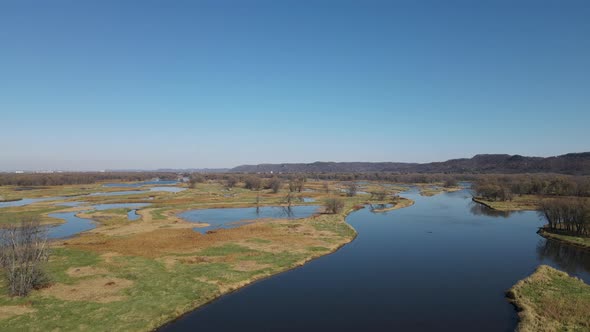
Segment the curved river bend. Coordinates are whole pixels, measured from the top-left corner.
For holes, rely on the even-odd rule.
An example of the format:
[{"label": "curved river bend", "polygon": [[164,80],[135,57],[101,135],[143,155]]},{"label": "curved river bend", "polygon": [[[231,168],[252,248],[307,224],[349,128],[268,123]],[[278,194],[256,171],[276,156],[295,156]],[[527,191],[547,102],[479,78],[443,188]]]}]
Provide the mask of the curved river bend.
[{"label": "curved river bend", "polygon": [[415,205],[399,210],[377,214],[365,209],[353,213],[346,219],[358,232],[358,238],[333,254],[320,258],[301,267],[256,283],[221,298],[162,327],[161,331],[438,331],[513,331],[517,323],[516,311],[505,299],[504,292],[519,280],[532,273],[539,264],[548,264],[580,277],[588,282],[590,278],[590,253],[544,239],[535,233],[543,223],[534,212],[522,212],[509,215],[485,215],[486,211],[473,204],[467,191],[437,195],[433,197],[421,197],[415,191],[402,195],[416,201]]}]

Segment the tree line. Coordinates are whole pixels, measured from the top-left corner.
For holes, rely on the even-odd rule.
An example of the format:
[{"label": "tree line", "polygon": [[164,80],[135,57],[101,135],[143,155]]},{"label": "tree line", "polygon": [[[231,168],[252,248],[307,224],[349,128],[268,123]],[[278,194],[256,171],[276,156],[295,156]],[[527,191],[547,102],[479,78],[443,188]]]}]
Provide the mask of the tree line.
[{"label": "tree line", "polygon": [[567,196],[590,197],[590,177],[586,176],[569,176],[549,174],[543,174],[541,175],[479,175],[474,185],[475,194],[487,200],[498,201],[506,201],[511,200],[516,195],[523,195],[528,194],[532,195],[555,196]]},{"label": "tree line", "polygon": [[547,199],[542,202],[538,213],[548,221],[546,228],[553,231],[563,231],[583,236],[590,236],[590,204],[588,200],[584,198],[569,199],[565,198],[558,198],[554,199]]},{"label": "tree line", "polygon": [[155,178],[159,178],[163,180],[169,180],[176,179],[177,175],[173,173],[157,172],[66,172],[62,173],[26,173],[22,174],[12,173],[0,173],[0,186],[42,186],[65,185],[88,184],[104,181],[123,181],[127,182],[138,181],[143,181]]}]

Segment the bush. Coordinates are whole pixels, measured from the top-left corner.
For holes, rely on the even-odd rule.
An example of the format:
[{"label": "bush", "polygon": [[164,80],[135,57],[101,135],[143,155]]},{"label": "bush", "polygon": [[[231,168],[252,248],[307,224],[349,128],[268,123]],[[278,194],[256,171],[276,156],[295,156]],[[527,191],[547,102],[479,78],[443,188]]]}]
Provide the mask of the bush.
[{"label": "bush", "polygon": [[262,186],[262,181],[259,177],[255,176],[250,176],[245,179],[245,187],[246,189],[255,190],[259,190]]},{"label": "bush", "polygon": [[0,229],[0,265],[3,269],[8,283],[9,293],[12,296],[27,296],[32,289],[40,288],[47,284],[49,280],[44,270],[44,265],[47,261],[49,256],[49,251],[47,245],[47,241],[46,228],[40,224],[37,220],[26,220],[16,224],[7,225]]},{"label": "bush", "polygon": [[351,182],[347,185],[346,190],[346,194],[349,198],[350,197],[356,196],[358,190],[358,186],[355,182]]},{"label": "bush", "polygon": [[273,177],[267,181],[267,183],[265,186],[266,189],[271,189],[273,193],[278,193],[281,187],[281,183],[282,184],[279,178],[275,177]]},{"label": "bush", "polygon": [[341,213],[345,205],[343,200],[338,198],[330,198],[325,201],[324,205],[327,213],[334,214],[336,214]]}]

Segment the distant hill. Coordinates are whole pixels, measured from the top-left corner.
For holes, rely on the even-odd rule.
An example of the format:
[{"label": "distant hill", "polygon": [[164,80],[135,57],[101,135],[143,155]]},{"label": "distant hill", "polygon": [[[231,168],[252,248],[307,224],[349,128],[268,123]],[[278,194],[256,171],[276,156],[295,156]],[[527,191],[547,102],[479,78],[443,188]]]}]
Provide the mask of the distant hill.
[{"label": "distant hill", "polygon": [[326,162],[242,165],[229,170],[229,172],[258,173],[333,173],[356,172],[388,172],[411,173],[556,173],[586,175],[590,175],[590,151],[582,153],[572,153],[551,157],[529,157],[517,155],[499,154],[480,154],[471,158],[455,159],[442,162],[421,163],[377,162]]}]

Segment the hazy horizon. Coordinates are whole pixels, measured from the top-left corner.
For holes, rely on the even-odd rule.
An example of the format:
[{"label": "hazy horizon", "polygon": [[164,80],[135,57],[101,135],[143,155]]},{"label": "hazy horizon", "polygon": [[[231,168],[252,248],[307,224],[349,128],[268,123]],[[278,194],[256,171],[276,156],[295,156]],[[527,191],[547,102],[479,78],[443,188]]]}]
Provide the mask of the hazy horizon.
[{"label": "hazy horizon", "polygon": [[[301,161],[281,162],[259,162],[245,163],[227,166],[213,167],[186,166],[184,167],[161,167],[147,168],[143,167],[113,168],[81,168],[77,169],[71,168],[48,168],[28,169],[24,168],[6,169],[0,169],[0,172],[10,172],[19,171],[32,172],[55,171],[80,171],[82,172],[89,171],[153,171],[171,169],[183,170],[194,169],[212,169],[231,169],[238,166],[249,165],[276,164],[303,164],[319,162],[333,162],[337,163],[352,162],[365,162],[374,163],[389,162],[425,164],[435,162],[442,162],[454,159],[471,158],[476,155],[471,156],[466,156],[446,159],[444,160],[436,160],[420,162],[412,161],[388,160],[343,160],[345,161],[327,160]],[[519,154],[508,154],[511,155],[519,155],[527,157],[552,157],[572,153],[585,153],[589,151],[575,151],[573,152],[567,152],[556,155],[538,156]],[[484,154],[507,154],[505,153],[481,153]]]},{"label": "hazy horizon", "polygon": [[263,1],[241,2],[208,1],[167,3],[136,1],[67,2],[17,2],[0,3],[0,110],[3,127],[0,136],[0,170],[82,170],[184,168],[228,168],[244,164],[328,161],[372,161],[431,162],[491,153],[549,156],[589,150],[590,62],[590,6],[585,1],[498,1],[486,2],[456,1],[369,2],[321,1],[312,3]]}]

